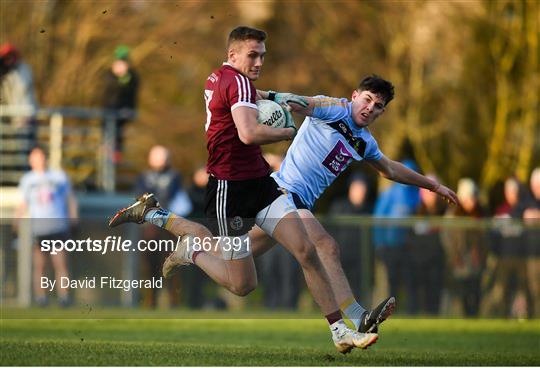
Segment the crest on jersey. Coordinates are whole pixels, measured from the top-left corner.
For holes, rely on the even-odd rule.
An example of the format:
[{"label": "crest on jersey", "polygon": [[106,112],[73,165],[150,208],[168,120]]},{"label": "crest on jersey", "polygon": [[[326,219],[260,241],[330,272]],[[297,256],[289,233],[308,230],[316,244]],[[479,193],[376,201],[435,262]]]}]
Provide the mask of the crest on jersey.
[{"label": "crest on jersey", "polygon": [[239,216],[234,216],[230,221],[230,227],[234,230],[240,230],[243,226],[243,221],[241,217]]}]

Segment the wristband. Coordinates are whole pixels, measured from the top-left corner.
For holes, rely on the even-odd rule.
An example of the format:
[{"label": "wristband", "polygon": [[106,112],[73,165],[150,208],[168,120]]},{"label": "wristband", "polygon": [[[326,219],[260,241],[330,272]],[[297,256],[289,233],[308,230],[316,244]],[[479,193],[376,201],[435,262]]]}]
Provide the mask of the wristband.
[{"label": "wristband", "polygon": [[269,90],[268,93],[268,100],[275,101],[275,98],[277,93],[275,91]]},{"label": "wristband", "polygon": [[289,128],[293,128],[294,129],[294,133],[290,139],[288,140],[293,140],[296,136],[298,131],[296,127],[297,126],[289,126]]}]

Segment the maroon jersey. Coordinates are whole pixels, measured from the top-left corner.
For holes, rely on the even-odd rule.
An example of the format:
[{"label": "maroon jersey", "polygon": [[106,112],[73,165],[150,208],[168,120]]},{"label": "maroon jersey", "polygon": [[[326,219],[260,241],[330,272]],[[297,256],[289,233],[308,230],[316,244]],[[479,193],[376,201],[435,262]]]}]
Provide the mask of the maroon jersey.
[{"label": "maroon jersey", "polygon": [[232,112],[236,107],[245,106],[257,109],[256,102],[256,90],[252,82],[246,77],[233,68],[230,64],[224,63],[222,67],[212,73],[207,79],[205,86],[205,96],[207,119],[205,127],[207,138],[207,147],[209,155],[207,165],[207,171],[218,179],[225,180],[244,180],[260,178],[270,173],[270,167],[264,159],[259,145],[246,145],[240,140],[237,129],[233,121]]}]

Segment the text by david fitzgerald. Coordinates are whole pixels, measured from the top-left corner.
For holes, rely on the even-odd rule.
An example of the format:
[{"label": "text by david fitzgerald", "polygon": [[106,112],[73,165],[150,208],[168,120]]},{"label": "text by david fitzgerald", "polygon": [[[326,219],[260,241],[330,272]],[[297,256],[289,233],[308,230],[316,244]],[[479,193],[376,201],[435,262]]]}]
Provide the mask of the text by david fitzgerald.
[{"label": "text by david fitzgerald", "polygon": [[[161,289],[163,285],[163,279],[153,277],[150,279],[133,280],[123,279],[119,279],[109,276],[95,277],[86,277],[83,279],[71,279],[67,277],[61,277],[60,280],[59,288],[66,289],[94,289],[98,288],[121,289],[125,291],[129,291],[133,289]],[[51,279],[47,277],[41,277],[40,285],[42,289],[46,289],[52,292],[57,285],[57,280]]]}]

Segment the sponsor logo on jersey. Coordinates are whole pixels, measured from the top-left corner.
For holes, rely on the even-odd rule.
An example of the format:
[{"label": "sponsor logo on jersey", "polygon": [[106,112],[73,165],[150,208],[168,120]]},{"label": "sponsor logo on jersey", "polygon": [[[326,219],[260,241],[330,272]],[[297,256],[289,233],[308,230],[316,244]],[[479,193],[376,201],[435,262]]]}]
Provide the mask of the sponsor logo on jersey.
[{"label": "sponsor logo on jersey", "polygon": [[353,154],[347,149],[345,145],[342,141],[338,141],[334,147],[330,152],[325,159],[322,164],[328,169],[336,176],[342,171],[346,168],[353,158]]}]

